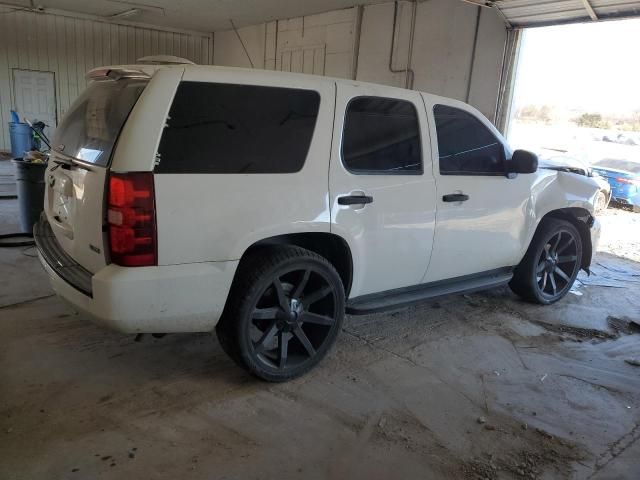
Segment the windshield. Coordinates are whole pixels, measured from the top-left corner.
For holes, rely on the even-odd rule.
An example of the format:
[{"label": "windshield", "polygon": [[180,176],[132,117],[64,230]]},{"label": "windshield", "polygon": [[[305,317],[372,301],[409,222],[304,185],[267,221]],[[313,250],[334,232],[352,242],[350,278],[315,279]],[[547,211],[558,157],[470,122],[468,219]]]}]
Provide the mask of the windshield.
[{"label": "windshield", "polygon": [[116,80],[94,81],[73,104],[56,130],[52,145],[55,150],[68,156],[100,166],[107,166],[110,160],[111,154],[119,134],[129,114],[148,82],[148,80]]},{"label": "windshield", "polygon": [[609,168],[624,171],[631,172],[635,174],[640,174],[640,163],[627,160],[617,159],[605,159],[595,162],[594,166],[597,167]]}]

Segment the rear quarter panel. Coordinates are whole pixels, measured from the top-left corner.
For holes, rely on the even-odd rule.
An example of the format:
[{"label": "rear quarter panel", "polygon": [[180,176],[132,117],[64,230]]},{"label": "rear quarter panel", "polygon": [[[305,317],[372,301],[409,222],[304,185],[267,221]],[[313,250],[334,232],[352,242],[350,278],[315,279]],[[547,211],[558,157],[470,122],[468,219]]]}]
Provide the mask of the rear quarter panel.
[{"label": "rear quarter panel", "polygon": [[254,243],[263,239],[287,233],[330,232],[330,215],[328,191],[328,178],[335,95],[335,83],[329,80],[293,75],[285,77],[267,72],[257,72],[247,75],[243,70],[225,69],[220,70],[190,68],[185,71],[184,80],[310,89],[319,92],[320,104],[315,130],[304,166],[298,173],[284,174],[155,174],[159,263],[164,265],[196,262],[237,260]]}]

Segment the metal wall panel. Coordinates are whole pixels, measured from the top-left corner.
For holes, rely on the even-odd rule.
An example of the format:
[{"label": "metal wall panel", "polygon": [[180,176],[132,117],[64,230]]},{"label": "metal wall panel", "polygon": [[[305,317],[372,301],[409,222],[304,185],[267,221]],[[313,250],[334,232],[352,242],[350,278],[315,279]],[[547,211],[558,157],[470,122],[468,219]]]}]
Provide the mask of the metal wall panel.
[{"label": "metal wall panel", "polygon": [[[587,21],[592,21],[584,0],[496,0],[495,5],[502,13],[508,22],[514,27],[527,27],[560,24]],[[605,20],[617,18],[626,18],[640,16],[640,0],[588,0],[598,19]]]},{"label": "metal wall panel", "polygon": [[86,86],[85,73],[96,66],[115,64],[134,63],[136,59],[147,55],[166,54],[187,58],[199,64],[210,64],[212,59],[212,36],[204,34],[192,34],[126,25],[118,25],[101,20],[33,12],[0,10],[0,150],[10,150],[8,126],[10,111],[14,106],[12,69],[17,68],[55,72],[57,118],[61,118],[74,100]]}]

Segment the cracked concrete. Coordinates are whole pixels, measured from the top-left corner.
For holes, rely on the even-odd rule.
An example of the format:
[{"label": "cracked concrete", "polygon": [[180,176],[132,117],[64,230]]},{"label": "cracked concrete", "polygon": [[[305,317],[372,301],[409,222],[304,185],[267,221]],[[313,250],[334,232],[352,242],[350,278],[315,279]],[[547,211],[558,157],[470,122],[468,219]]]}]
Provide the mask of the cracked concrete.
[{"label": "cracked concrete", "polygon": [[[141,341],[95,327],[51,294],[46,278],[30,250],[0,248],[0,479],[30,479],[209,478],[315,478],[561,478],[592,479],[640,478],[640,369],[624,362],[627,357],[640,357],[640,334],[613,331],[607,317],[638,319],[640,308],[640,264],[602,252],[598,260],[602,266],[630,273],[624,288],[585,285],[552,308],[526,304],[503,288],[479,294],[450,297],[394,313],[347,318],[339,343],[323,364],[305,377],[280,386],[260,383],[237,368],[209,335],[170,335],[158,340],[148,335]],[[15,203],[0,200],[0,234],[9,231],[15,214]]]}]

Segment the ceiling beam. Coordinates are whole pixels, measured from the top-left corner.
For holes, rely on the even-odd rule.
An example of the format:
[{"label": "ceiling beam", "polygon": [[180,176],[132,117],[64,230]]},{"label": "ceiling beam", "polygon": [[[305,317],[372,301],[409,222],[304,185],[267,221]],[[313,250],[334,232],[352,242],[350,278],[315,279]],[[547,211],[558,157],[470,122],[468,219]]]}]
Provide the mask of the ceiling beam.
[{"label": "ceiling beam", "polygon": [[492,6],[503,21],[504,22],[507,29],[509,30],[513,29],[513,25],[511,24],[509,20],[506,16],[502,11],[499,6],[498,6],[494,4]]},{"label": "ceiling beam", "polygon": [[590,17],[593,21],[598,21],[599,19],[589,0],[582,0],[584,6],[588,13]]},{"label": "ceiling beam", "polygon": [[462,0],[463,2],[480,7],[493,8],[504,22],[507,29],[512,29],[513,27],[507,18],[504,14],[496,4],[495,0]]}]

